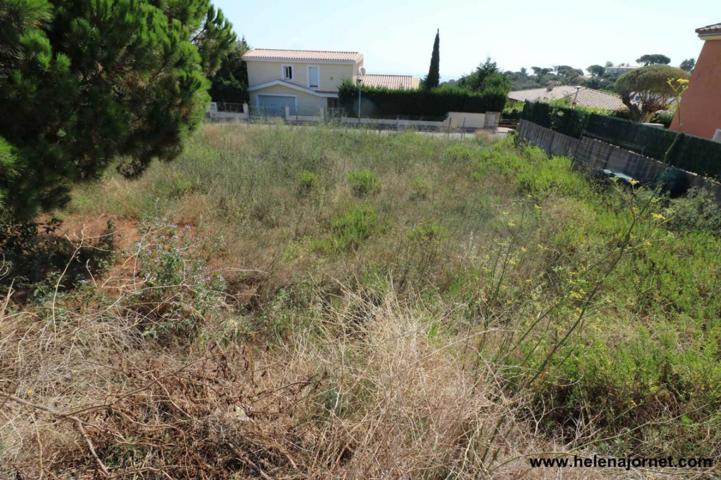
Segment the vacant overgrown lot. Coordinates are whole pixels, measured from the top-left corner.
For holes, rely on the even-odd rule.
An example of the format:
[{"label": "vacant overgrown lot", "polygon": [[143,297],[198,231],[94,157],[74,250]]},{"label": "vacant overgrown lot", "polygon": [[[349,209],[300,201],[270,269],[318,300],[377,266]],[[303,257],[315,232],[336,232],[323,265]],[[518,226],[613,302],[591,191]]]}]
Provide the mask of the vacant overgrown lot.
[{"label": "vacant overgrown lot", "polygon": [[[591,454],[717,458],[721,453],[721,372],[720,221],[702,195],[671,202],[649,192],[591,183],[563,158],[547,158],[541,151],[504,141],[450,141],[410,133],[393,135],[326,128],[204,126],[175,163],[153,165],[143,177],[133,181],[111,173],[98,184],[78,188],[55,236],[65,235],[78,247],[67,267],[48,272],[44,281],[15,281],[15,294],[0,304],[0,471],[4,475],[77,474],[91,479],[106,472],[121,478],[505,478],[553,476],[556,472],[529,469],[525,455]],[[631,474],[625,471],[566,471],[565,478]]]}]

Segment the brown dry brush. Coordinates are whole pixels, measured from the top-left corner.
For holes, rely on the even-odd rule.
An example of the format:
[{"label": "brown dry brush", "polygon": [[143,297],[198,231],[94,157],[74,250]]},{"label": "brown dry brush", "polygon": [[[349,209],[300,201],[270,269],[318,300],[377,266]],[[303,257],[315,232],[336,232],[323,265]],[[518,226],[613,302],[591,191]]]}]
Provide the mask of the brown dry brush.
[{"label": "brown dry brush", "polygon": [[[544,478],[551,472],[528,469],[525,457],[530,452],[566,452],[515,420],[527,403],[521,394],[507,399],[491,365],[477,365],[461,353],[468,338],[431,336],[428,313],[409,304],[402,304],[390,293],[381,301],[370,302],[341,287],[341,304],[318,314],[316,331],[294,333],[282,345],[268,348],[263,343],[226,338],[225,319],[238,316],[228,292],[214,291],[211,275],[192,261],[200,256],[181,235],[170,234],[166,224],[141,231],[137,249],[89,287],[73,293],[50,292],[47,302],[21,309],[13,306],[10,292],[0,303],[0,476],[19,479],[54,478],[212,479],[217,478],[360,478]],[[192,328],[168,328],[180,320],[189,320]],[[501,418],[503,435],[495,434]]]}]

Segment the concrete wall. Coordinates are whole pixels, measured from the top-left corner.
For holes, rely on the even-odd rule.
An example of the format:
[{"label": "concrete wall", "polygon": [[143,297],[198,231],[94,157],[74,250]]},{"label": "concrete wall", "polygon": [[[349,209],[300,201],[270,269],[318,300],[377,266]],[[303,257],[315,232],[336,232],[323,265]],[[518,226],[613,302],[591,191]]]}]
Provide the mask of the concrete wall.
[{"label": "concrete wall", "polygon": [[476,129],[491,128],[497,128],[500,120],[500,112],[473,113],[465,112],[449,112],[446,120],[451,122],[451,128],[462,128],[474,130]]},{"label": "concrete wall", "polygon": [[[531,144],[543,149],[550,155],[557,155],[568,156],[574,160],[574,165],[588,171],[596,171],[604,169],[608,169],[621,172],[644,183],[654,182],[662,172],[666,169],[666,165],[655,159],[641,155],[603,141],[585,136],[579,139],[562,134],[521,119],[517,132],[519,136]],[[707,189],[715,194],[717,199],[721,200],[721,184],[715,181],[691,172],[684,172],[691,187],[699,187]]]},{"label": "concrete wall", "polygon": [[567,156],[573,158],[579,143],[579,139],[565,135],[524,120],[519,121],[518,131],[519,135],[534,145],[540,147],[550,155],[556,155]]},{"label": "concrete wall", "polygon": [[449,112],[448,117],[451,123],[452,128],[470,128],[479,129],[485,127],[486,115],[482,113],[454,112]]},{"label": "concrete wall", "polygon": [[704,45],[691,77],[689,87],[681,99],[680,120],[678,111],[672,123],[671,129],[691,134],[705,138],[711,139],[717,129],[721,128],[721,39],[707,39]]},{"label": "concrete wall", "polygon": [[308,83],[308,65],[314,65],[319,67],[320,84],[318,88],[313,88],[313,90],[328,92],[337,92],[339,85],[345,80],[350,80],[359,73],[360,64],[315,64],[292,62],[247,61],[249,87],[251,87],[276,80],[284,80],[282,76],[282,65],[292,65],[294,68],[294,78],[290,82],[298,85],[304,88],[309,88]]}]

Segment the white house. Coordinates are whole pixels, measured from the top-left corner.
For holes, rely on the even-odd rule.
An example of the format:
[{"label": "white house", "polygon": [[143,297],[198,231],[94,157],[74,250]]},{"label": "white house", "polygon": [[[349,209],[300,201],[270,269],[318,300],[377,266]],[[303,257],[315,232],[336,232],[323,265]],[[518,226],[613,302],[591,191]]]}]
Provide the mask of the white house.
[{"label": "white house", "polygon": [[250,107],[271,115],[281,115],[287,106],[291,112],[303,115],[317,115],[321,109],[338,107],[338,88],[344,80],[356,82],[359,78],[364,85],[414,89],[419,87],[420,80],[411,76],[401,75],[366,75],[363,66],[363,55],[357,52],[266,49],[251,49],[242,58],[247,63],[250,100]]}]

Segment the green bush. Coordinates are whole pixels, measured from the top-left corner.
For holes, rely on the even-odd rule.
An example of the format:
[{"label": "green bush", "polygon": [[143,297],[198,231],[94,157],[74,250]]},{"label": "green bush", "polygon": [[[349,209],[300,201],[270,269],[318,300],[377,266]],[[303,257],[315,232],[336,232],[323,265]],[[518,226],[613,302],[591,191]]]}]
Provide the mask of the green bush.
[{"label": "green bush", "polygon": [[658,123],[664,125],[665,128],[669,128],[673,120],[674,113],[669,111],[659,111],[655,112],[651,119],[651,123]]},{"label": "green bush", "polygon": [[680,232],[689,231],[709,231],[721,236],[721,211],[712,193],[705,189],[691,188],[686,196],[672,200],[667,210],[668,224],[669,228]]},{"label": "green bush", "polygon": [[376,211],[372,206],[366,205],[361,205],[351,209],[335,220],[332,224],[333,240],[332,238],[333,246],[338,250],[344,250],[349,248],[356,249],[363,241],[368,239],[378,227],[378,215]]},{"label": "green bush", "polygon": [[443,227],[434,223],[429,224],[424,224],[418,225],[411,229],[408,234],[408,238],[412,241],[422,244],[426,244],[443,240],[448,236],[448,231]]},{"label": "green bush", "polygon": [[302,197],[306,196],[314,189],[317,184],[318,180],[318,176],[314,173],[310,171],[304,170],[300,175],[298,180],[297,191],[298,195]]},{"label": "green bush", "polygon": [[368,170],[357,170],[359,171],[354,171],[349,174],[347,179],[353,195],[359,198],[362,198],[375,193],[380,189],[380,182],[377,176],[372,172]]},{"label": "green bush", "polygon": [[[361,87],[361,115],[365,117],[385,117],[408,116],[435,119],[445,118],[446,114],[452,111],[482,113],[489,111],[501,112],[505,106],[506,96],[503,92],[492,90],[483,92],[479,94],[458,88],[443,87],[433,89],[407,90],[391,89],[372,87]],[[358,115],[358,87],[351,82],[344,82],[339,89],[339,104],[346,112]]]},{"label": "green bush", "polygon": [[224,303],[225,280],[220,274],[208,273],[205,260],[192,251],[192,241],[188,233],[171,224],[157,220],[145,225],[142,229],[152,241],[140,245],[139,255],[140,273],[145,286],[132,294],[127,300],[124,306],[129,315],[138,318],[138,326],[143,336],[155,339],[164,344],[178,343],[183,344],[190,342],[196,337],[202,324],[208,315],[222,307]]},{"label": "green bush", "polygon": [[430,195],[432,191],[432,186],[431,182],[426,179],[422,177],[417,177],[412,181],[411,188],[411,199],[416,200],[423,200],[427,199]]},{"label": "green bush", "polygon": [[669,194],[673,198],[686,194],[689,188],[689,181],[686,173],[679,169],[674,167],[668,167],[662,171],[657,180],[657,184],[661,187],[662,191]]}]

